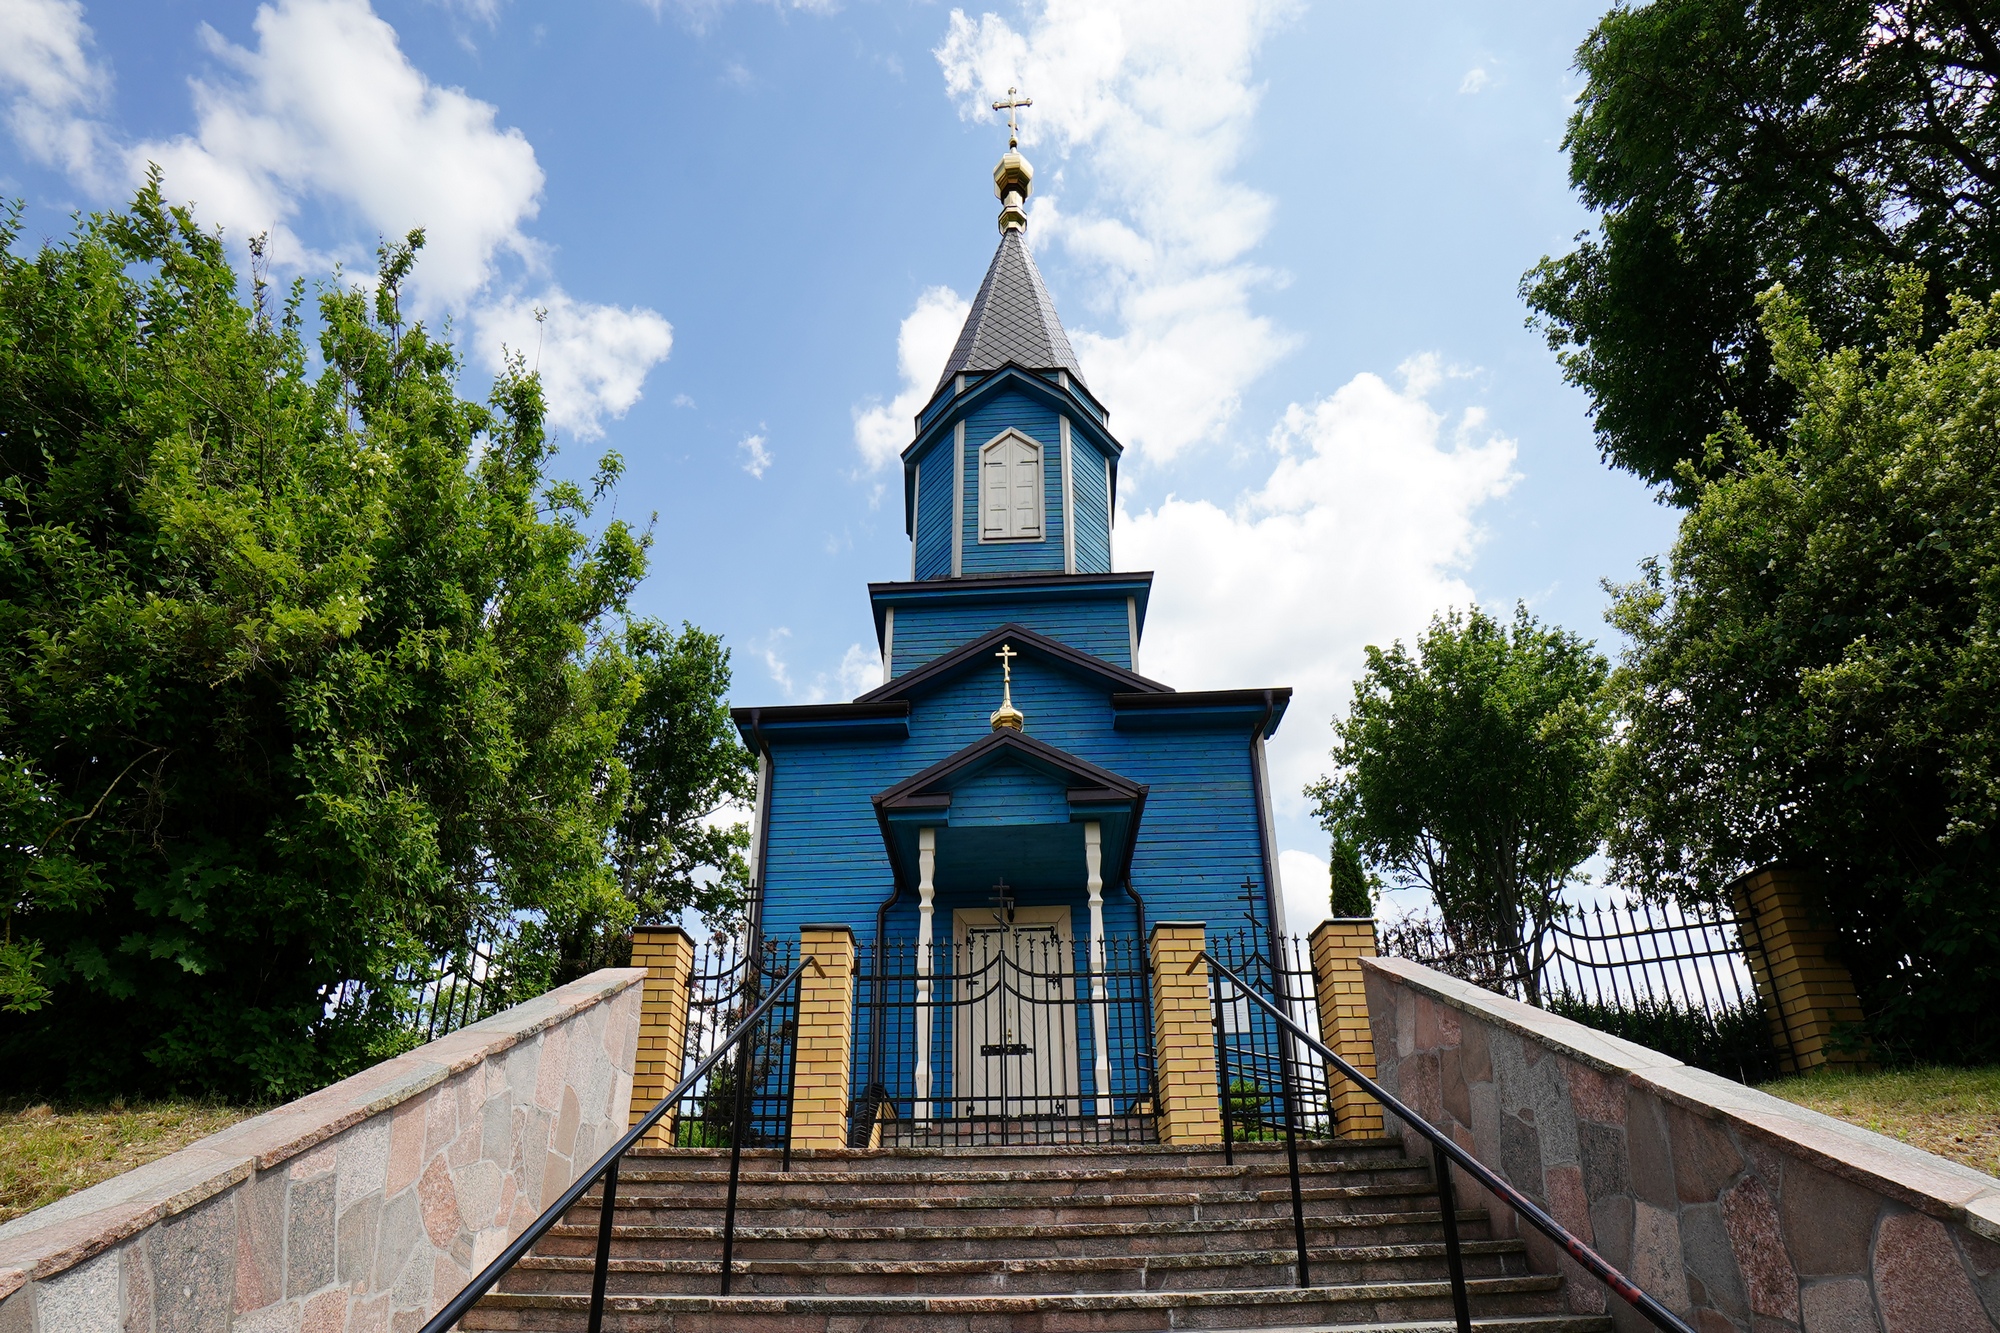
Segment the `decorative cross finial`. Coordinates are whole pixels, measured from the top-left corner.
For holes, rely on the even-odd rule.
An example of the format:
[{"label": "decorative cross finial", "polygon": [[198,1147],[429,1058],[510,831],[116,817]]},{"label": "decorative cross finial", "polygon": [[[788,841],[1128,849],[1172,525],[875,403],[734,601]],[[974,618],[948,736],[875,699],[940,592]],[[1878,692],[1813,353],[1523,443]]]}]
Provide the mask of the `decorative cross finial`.
[{"label": "decorative cross finial", "polygon": [[1007,643],[1003,643],[1003,648],[994,654],[1003,663],[1003,701],[1001,707],[990,716],[990,724],[995,731],[1004,728],[1020,731],[1024,728],[1025,716],[1011,704],[1011,661],[1013,657],[1021,655]]},{"label": "decorative cross finial", "polygon": [[1008,114],[1008,125],[1010,133],[1010,150],[1018,146],[1018,126],[1016,112],[1017,108],[1033,106],[1032,99],[1017,96],[1018,90],[1010,85],[1006,99],[996,101],[992,104],[994,111],[1006,110]]},{"label": "decorative cross finial", "polygon": [[995,919],[1002,925],[1011,927],[1015,906],[1012,888],[1006,884],[1003,876],[994,884],[991,899],[996,905]]}]

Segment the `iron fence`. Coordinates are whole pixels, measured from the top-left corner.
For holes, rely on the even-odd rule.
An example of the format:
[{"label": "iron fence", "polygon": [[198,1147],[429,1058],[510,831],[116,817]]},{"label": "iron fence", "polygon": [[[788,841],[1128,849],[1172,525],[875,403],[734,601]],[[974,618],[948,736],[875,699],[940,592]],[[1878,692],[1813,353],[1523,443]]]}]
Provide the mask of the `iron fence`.
[{"label": "iron fence", "polygon": [[926,946],[896,941],[862,947],[859,954],[850,1143],[856,1146],[963,1146],[1018,1143],[1143,1141],[1153,1138],[1154,1068],[1146,949],[1138,938],[1105,938],[1100,953],[1053,930],[1009,923],[969,931],[955,943]]},{"label": "iron fence", "polygon": [[[764,1014],[760,1023],[698,1081],[668,1113],[672,1143],[678,1147],[779,1147],[785,1150],[788,1168],[791,1131],[791,1090],[796,1064],[797,994],[782,995]],[[689,978],[688,1005],[681,1072],[695,1069],[717,1050],[717,1044],[770,994],[770,987],[797,967],[797,942],[770,941],[751,951],[739,937],[716,935],[697,946]]]},{"label": "iron fence", "polygon": [[1755,987],[1753,965],[1759,939],[1732,913],[1710,907],[1641,901],[1588,908],[1572,907],[1510,947],[1464,947],[1436,918],[1407,918],[1384,927],[1377,942],[1380,953],[1409,959],[1497,992],[1551,1010],[1748,1083],[1779,1072],[1790,1063],[1790,1052]]},{"label": "iron fence", "polygon": [[333,987],[325,1008],[329,1022],[342,1022],[372,1017],[408,1034],[414,1044],[423,1044],[490,1016],[518,999],[506,955],[518,936],[518,924],[510,917],[475,926],[460,945],[426,960],[403,965],[392,971],[385,985],[373,986],[352,979]]},{"label": "iron fence", "polygon": [[[1235,1142],[1280,1139],[1289,1132],[1317,1139],[1334,1137],[1332,1093],[1324,1063],[1308,1046],[1293,1041],[1269,1011],[1254,1003],[1232,980],[1217,978],[1210,983],[1217,1037],[1218,1083],[1226,1146]],[[1304,1029],[1318,1036],[1317,988],[1308,943],[1296,937],[1280,938],[1274,964],[1270,939],[1261,932],[1241,931],[1217,935],[1208,942],[1209,952]]]}]

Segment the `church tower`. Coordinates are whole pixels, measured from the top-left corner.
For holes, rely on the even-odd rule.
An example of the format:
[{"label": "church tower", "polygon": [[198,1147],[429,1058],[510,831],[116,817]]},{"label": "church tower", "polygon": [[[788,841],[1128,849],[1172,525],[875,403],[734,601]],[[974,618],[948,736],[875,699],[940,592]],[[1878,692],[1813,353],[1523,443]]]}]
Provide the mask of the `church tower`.
[{"label": "church tower", "polygon": [[[1150,1035],[1141,1030],[1148,922],[1207,922],[1269,958],[1283,927],[1264,748],[1291,698],[1288,688],[1181,691],[1141,673],[1141,646],[1153,574],[1115,569],[1113,524],[1121,449],[1025,242],[1033,170],[1019,151],[1010,90],[1010,145],[992,175],[1000,205],[998,246],[939,380],[902,455],[909,578],[868,585],[884,682],[850,703],[734,709],[733,720],[760,764],[752,850],[751,933],[782,948],[807,926],[851,930],[874,996],[856,1012],[856,1125],[885,1116],[924,1123],[1032,1114],[1103,1124],[1150,1117]],[[982,991],[973,976],[1014,978]]]}]

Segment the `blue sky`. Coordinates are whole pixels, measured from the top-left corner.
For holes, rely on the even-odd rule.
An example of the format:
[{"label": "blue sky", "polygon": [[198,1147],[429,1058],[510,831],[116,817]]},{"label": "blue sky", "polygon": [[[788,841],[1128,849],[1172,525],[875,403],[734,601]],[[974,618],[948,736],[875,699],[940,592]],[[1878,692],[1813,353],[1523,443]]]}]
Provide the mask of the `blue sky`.
[{"label": "blue sky", "polygon": [[1540,616],[1604,639],[1602,577],[1623,578],[1671,541],[1674,515],[1597,458],[1582,397],[1565,386],[1515,294],[1521,272],[1591,223],[1568,191],[1559,140],[1578,82],[1570,61],[1604,1],[1531,6],[1055,0],[983,8],[889,0],[778,4],[723,0],[145,0],[0,0],[0,188],[29,202],[27,240],[63,232],[68,212],[116,202],[150,161],[232,239],[270,229],[281,273],[368,272],[378,237],[422,224],[431,236],[413,300],[466,349],[466,392],[480,394],[503,345],[529,354],[548,379],[572,472],[611,447],[628,461],[619,512],[657,519],[654,567],[638,609],[723,632],[736,653],[736,703],[846,698],[878,679],[863,584],[908,572],[894,459],[997,241],[989,174],[1006,134],[985,104],[1013,83],[1030,95],[1022,146],[1038,170],[1029,235],[1090,380],[1126,444],[1114,562],[1159,573],[1141,668],[1180,687],[1293,685],[1299,693],[1272,755],[1293,919],[1324,904],[1322,838],[1297,790],[1318,771],[1365,644],[1414,635],[1443,606],[1527,602]]}]

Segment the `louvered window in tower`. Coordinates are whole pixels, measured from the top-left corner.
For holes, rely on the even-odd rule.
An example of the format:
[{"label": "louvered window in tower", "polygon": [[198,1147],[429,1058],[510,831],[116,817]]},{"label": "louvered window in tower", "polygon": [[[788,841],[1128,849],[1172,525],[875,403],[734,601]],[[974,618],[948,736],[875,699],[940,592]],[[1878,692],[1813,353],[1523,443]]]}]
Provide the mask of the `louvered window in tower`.
[{"label": "louvered window in tower", "polygon": [[1041,445],[1011,430],[982,447],[980,458],[981,541],[1020,539],[1039,540],[1043,535],[1044,500]]}]

